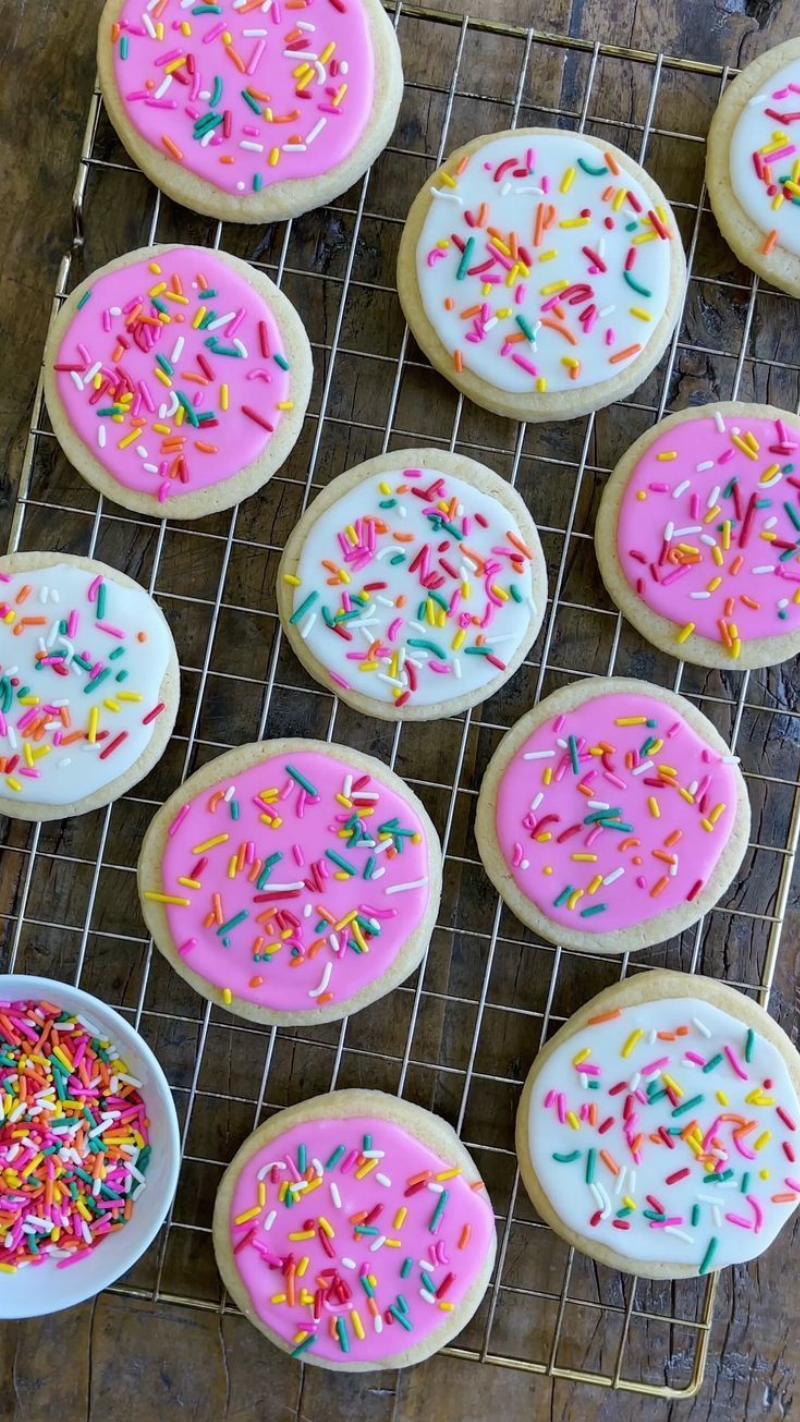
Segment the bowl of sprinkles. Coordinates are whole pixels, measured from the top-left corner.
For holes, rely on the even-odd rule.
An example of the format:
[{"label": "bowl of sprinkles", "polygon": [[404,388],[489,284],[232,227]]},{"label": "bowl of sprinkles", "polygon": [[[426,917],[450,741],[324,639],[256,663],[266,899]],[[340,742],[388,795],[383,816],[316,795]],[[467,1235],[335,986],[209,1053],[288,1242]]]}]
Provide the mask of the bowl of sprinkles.
[{"label": "bowl of sprinkles", "polygon": [[180,1164],[180,1143],[176,1113],[168,1083],[152,1051],[130,1024],[111,1008],[77,987],[38,976],[6,975],[0,990],[0,1318],[25,1318],[56,1312],[93,1296],[125,1274],[153,1240],[172,1202]]}]

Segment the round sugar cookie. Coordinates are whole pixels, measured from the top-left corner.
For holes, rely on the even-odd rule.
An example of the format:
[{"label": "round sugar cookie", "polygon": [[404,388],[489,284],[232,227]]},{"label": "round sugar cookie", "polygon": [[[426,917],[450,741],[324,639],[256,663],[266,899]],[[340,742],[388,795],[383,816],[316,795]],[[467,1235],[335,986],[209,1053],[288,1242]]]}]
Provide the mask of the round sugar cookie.
[{"label": "round sugar cookie", "polygon": [[797,415],[769,406],[730,402],[683,410],[648,429],[621,458],[604,489],[596,523],[595,546],[602,577],[612,599],[642,635],[662,650],[702,666],[758,668],[786,661],[800,650],[800,425]]},{"label": "round sugar cookie", "polygon": [[403,94],[402,64],[394,29],[378,0],[306,0],[300,10],[273,0],[221,0],[217,4],[188,6],[186,0],[107,0],[99,25],[98,68],[104,102],[121,142],[145,174],[172,199],[193,210],[227,222],[264,224],[296,216],[334,200],[356,182],[388,143]]},{"label": "round sugar cookie", "polygon": [[800,1171],[796,1168],[800,1119],[800,1058],[790,1039],[760,1006],[729,986],[704,976],[657,970],[639,973],[601,992],[565,1023],[534,1060],[518,1107],[515,1142],[525,1188],[540,1216],[575,1248],[610,1267],[656,1279],[690,1278],[755,1258],[770,1246],[800,1201]]},{"label": "round sugar cookie", "polygon": [[708,136],[706,178],[711,206],[723,237],[741,262],[777,287],[795,296],[800,295],[800,213],[793,215],[800,196],[800,38],[792,39],[767,51],[749,64],[726,89],[713,117]]},{"label": "round sugar cookie", "polygon": [[162,611],[142,586],[119,571],[92,559],[54,552],[24,552],[0,557],[0,814],[31,821],[63,819],[97,809],[122,796],[151,770],[163,753],[175,722],[179,697],[179,666],[172,635]]},{"label": "round sugar cookie", "polygon": [[310,392],[312,365],[308,338],[293,305],[270,280],[247,263],[219,250],[196,246],[158,245],[130,252],[94,272],[72,292],[50,328],[44,356],[45,394],[54,432],[73,465],[101,494],[138,513],[194,519],[229,507],[257,491],[285,461],[299,436]]},{"label": "round sugar cookie", "polygon": [[452,1340],[474,1315],[488,1286],[496,1253],[495,1217],[474,1161],[449,1124],[429,1111],[381,1091],[350,1089],[321,1095],[277,1113],[246,1139],[223,1176],[214,1205],[213,1237],[216,1260],[226,1288],[249,1321],[277,1346],[295,1358],[335,1371],[363,1372],[407,1366],[422,1361]]},{"label": "round sugar cookie", "polygon": [[570,419],[622,399],[641,385],[660,358],[679,319],[687,269],[675,218],[660,189],[640,166],[614,146],[586,135],[547,128],[530,128],[481,136],[455,151],[425,185],[413,202],[403,231],[398,258],[398,292],[412,334],[432,364],[472,401],[499,414],[527,422]]},{"label": "round sugar cookie", "polygon": [[681,933],[715,905],[739,869],[749,838],[750,810],[745,783],[737,763],[715,728],[691,702],[663,688],[628,678],[590,678],[570,684],[542,700],[503,737],[481,783],[476,819],[476,838],[485,869],[501,896],[520,920],[548,940],[569,948],[601,955],[635,951]]},{"label": "round sugar cookie", "polygon": [[300,661],[314,678],[359,711],[383,719],[429,720],[453,715],[492,696],[517,670],[536,638],[543,618],[547,593],[546,567],[536,526],[518,492],[488,468],[463,456],[434,449],[398,450],[364,462],[335,479],[312,503],[288,539],[278,573],[277,594],[281,623]]},{"label": "round sugar cookie", "polygon": [[204,765],[175,792],[155,816],[145,835],[137,871],[142,913],[158,947],[180,975],[203,996],[250,1020],[283,1025],[312,1025],[340,1019],[386,994],[411,974],[425,953],[436,920],[441,890],[441,852],[438,836],[423,806],[411,789],[383,763],[349,748],[311,740],[281,739],[239,747]]}]

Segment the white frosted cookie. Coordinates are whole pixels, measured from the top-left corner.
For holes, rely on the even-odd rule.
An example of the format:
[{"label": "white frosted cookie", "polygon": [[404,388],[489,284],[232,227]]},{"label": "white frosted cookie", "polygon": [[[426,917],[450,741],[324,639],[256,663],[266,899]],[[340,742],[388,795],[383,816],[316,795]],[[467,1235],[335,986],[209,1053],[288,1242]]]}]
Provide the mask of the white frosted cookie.
[{"label": "white frosted cookie", "polygon": [[800,1058],[790,1039],[763,1009],[741,993],[708,977],[658,970],[640,973],[603,991],[566,1022],[535,1059],[524,1088],[517,1115],[516,1144],[523,1181],[538,1214],[571,1245],[610,1267],[656,1279],[688,1278],[754,1259],[770,1246],[800,1201],[800,1172],[797,1161],[800,1120]]},{"label": "white frosted cookie", "polygon": [[383,763],[348,748],[311,740],[282,739],[241,746],[204,765],[175,792],[155,816],[144,838],[138,869],[138,884],[143,915],[157,945],[177,972],[203,996],[250,1020],[283,1025],[312,1025],[337,1020],[366,1006],[401,983],[420,964],[435,924],[441,892],[441,853],[438,836],[423,806],[411,789]]},{"label": "white frosted cookie", "polygon": [[277,594],[281,623],[299,659],[314,678],[363,713],[386,719],[427,720],[455,714],[493,695],[520,666],[541,627],[547,595],[546,567],[536,527],[517,491],[488,468],[463,456],[434,449],[398,450],[369,460],[338,477],[315,499],[289,537],[278,573]]},{"label": "white frosted cookie", "polygon": [[311,351],[305,330],[292,304],[266,276],[226,252],[199,246],[159,245],[130,252],[94,272],[72,292],[50,328],[44,356],[45,395],[54,432],[73,465],[101,494],[138,513],[193,519],[224,509],[257,491],[285,461],[299,436],[309,396],[312,373]]},{"label": "white frosted cookie", "polygon": [[494,1214],[472,1158],[448,1122],[422,1108],[382,1092],[356,1089],[321,1095],[276,1113],[245,1140],[222,1178],[215,1202],[213,1229],[215,1256],[226,1288],[249,1321],[274,1344],[293,1357],[335,1371],[363,1372],[402,1367],[424,1360],[453,1339],[475,1313],[488,1286],[496,1251]]},{"label": "white frosted cookie", "polygon": [[301,214],[332,201],[356,182],[388,143],[404,91],[401,58],[394,30],[378,0],[305,0],[301,7],[272,0],[225,0],[212,4],[194,4],[189,0],[106,0],[98,33],[98,67],[104,103],[120,139],[141,170],[169,196],[190,209],[232,223],[268,223]]},{"label": "white frosted cookie", "polygon": [[673,937],[691,925],[716,904],[738,870],[748,842],[751,815],[745,783],[735,759],[712,724],[691,702],[663,688],[628,678],[588,678],[552,693],[519,720],[498,745],[481,783],[475,830],[481,857],[493,884],[519,919],[552,943],[596,954],[630,952]]},{"label": "white frosted cookie", "polygon": [[744,264],[776,286],[795,296],[800,295],[800,39],[792,39],[758,56],[728,86],[713,117],[708,136],[706,179],[712,209],[725,240]]},{"label": "white frosted cookie", "polygon": [[674,216],[659,188],[642,168],[613,145],[585,135],[540,127],[483,135],[455,151],[425,185],[411,207],[402,236],[398,260],[398,291],[406,318],[419,345],[436,368],[471,400],[499,414],[526,421],[570,419],[623,398],[640,386],[660,358],[680,316],[685,286],[685,258]]},{"label": "white frosted cookie", "polygon": [[144,588],[121,572],[92,559],[51,552],[11,554],[0,558],[0,814],[31,821],[63,819],[101,807],[123,795],[152,769],[163,753],[177,716],[180,671],[172,635],[162,612]]},{"label": "white frosted cookie", "polygon": [[614,470],[603,493],[595,529],[596,553],[605,585],[620,610],[649,641],[669,653],[703,666],[757,668],[786,661],[800,650],[800,424],[797,416],[774,407],[730,402],[686,409],[654,425],[629,448]]}]

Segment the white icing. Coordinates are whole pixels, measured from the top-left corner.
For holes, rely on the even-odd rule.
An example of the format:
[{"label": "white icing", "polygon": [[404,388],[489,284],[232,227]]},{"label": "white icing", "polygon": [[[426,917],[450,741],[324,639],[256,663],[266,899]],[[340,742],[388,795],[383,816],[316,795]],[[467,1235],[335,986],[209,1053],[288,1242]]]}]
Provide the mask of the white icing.
[{"label": "white icing", "polygon": [[[578,159],[594,169],[606,167],[602,152],[577,134],[553,133],[490,139],[473,154],[455,186],[435,186],[416,252],[416,272],[424,310],[447,351],[461,353],[465,368],[497,388],[514,393],[533,393],[543,379],[549,392],[563,392],[605,381],[628,369],[636,354],[613,364],[611,358],[635,345],[646,347],[667,307],[674,240],[678,241],[669,211],[662,214],[672,241],[657,236],[647,217],[653,205],[637,178],[637,166],[629,161],[622,173],[593,176],[582,171]],[[484,275],[456,279],[462,256],[451,237],[476,238],[469,266],[481,265],[489,256],[490,227],[501,231],[504,241],[512,231],[533,260],[529,275],[511,270],[498,259],[486,276],[503,278],[487,290]],[[557,294],[549,289],[559,281],[575,289],[565,295],[563,323],[578,341],[573,346],[564,335],[539,323],[555,314],[541,308]],[[521,337],[520,315],[533,333],[512,348],[536,368],[536,376],[502,353],[508,336]],[[498,166],[512,156],[533,173],[493,179]],[[541,205],[557,208],[553,224],[536,243],[537,213]],[[626,282],[623,268],[632,244],[636,255],[630,276],[652,295],[644,296]],[[464,214],[468,211],[477,218],[482,202],[489,206],[486,226],[469,228]],[[638,216],[626,198],[616,211],[613,197],[624,188],[642,208]],[[462,312],[484,302],[486,307],[482,320],[463,319]],[[608,269],[603,273],[583,251],[587,245]],[[589,224],[564,227],[587,211],[591,213]],[[563,359],[580,362],[580,373],[574,379]],[[439,243],[447,243],[443,257],[430,259]],[[569,171],[574,173],[567,193],[559,191]],[[649,321],[631,313],[635,310],[647,312]],[[453,310],[445,309],[446,298],[453,298]],[[641,235],[653,240],[635,243]]]},{"label": "white icing", "polygon": [[[408,687],[407,658],[414,662],[419,684],[411,699],[413,704],[428,705],[480,690],[501,674],[484,656],[465,652],[481,634],[507,665],[527,633],[534,610],[531,564],[526,561],[523,572],[512,572],[508,558],[493,554],[494,548],[509,549],[508,531],[520,537],[512,516],[499,501],[473,485],[431,469],[405,471],[400,463],[397,469],[359,483],[316,518],[302,547],[297,572],[302,584],[294,589],[293,608],[296,612],[315,589],[320,596],[296,624],[310,651],[350,686],[377,701],[391,703]],[[470,625],[461,649],[453,650],[459,614],[483,617],[489,604],[484,583],[452,534],[435,530],[424,510],[436,507],[436,499],[422,500],[410,492],[394,494],[399,485],[429,488],[436,479],[444,479],[447,497],[459,500],[454,522],[467,515],[469,522],[464,544],[484,560],[492,560],[500,570],[488,580],[506,590],[514,582],[523,601],[507,600],[491,604],[491,620],[484,626]],[[376,534],[375,556],[351,574],[352,582],[330,587],[331,571],[323,566],[324,559],[349,569],[338,534],[368,518],[386,521],[389,531]],[[425,544],[430,550],[430,568],[443,576],[437,592],[449,605],[454,593],[459,594],[455,616],[447,616],[444,628],[418,620],[419,606],[428,597],[418,571],[410,572],[408,567]],[[323,606],[334,616],[342,607],[342,594],[353,594],[378,580],[388,586],[370,595],[361,617],[345,624],[353,636],[349,643],[330,630],[322,613]],[[375,641],[383,645],[380,671],[361,672],[351,653],[364,654]],[[409,641],[431,641],[446,654],[440,659],[424,648],[409,646]],[[462,576],[454,579],[440,568],[440,555]],[[392,655],[397,655],[396,675],[389,678]],[[434,673],[427,664],[432,661],[448,670]],[[406,555],[402,564],[391,561],[400,551]],[[400,543],[393,538],[395,531],[410,541]],[[488,527],[478,524],[475,514],[485,517]],[[379,507],[390,499],[397,500],[391,508]],[[405,594],[405,608],[395,604]],[[434,616],[444,611],[434,604]]]},{"label": "white icing", "polygon": [[[712,1263],[714,1269],[756,1257],[770,1244],[795,1207],[793,1199],[774,1204],[772,1195],[800,1196],[787,1181],[800,1184],[800,1161],[792,1162],[783,1147],[800,1157],[800,1130],[791,1130],[777,1114],[776,1105],[757,1104],[763,1097],[783,1107],[796,1126],[800,1126],[800,1106],[782,1053],[756,1032],[750,1062],[746,1061],[747,1028],[740,1021],[704,1000],[660,999],[626,1009],[619,1018],[576,1032],[560,1044],[539,1074],[530,1101],[528,1121],[530,1153],[539,1182],[557,1214],[579,1236],[607,1245],[631,1260],[700,1266],[712,1237],[719,1241]],[[623,1126],[623,1112],[628,1090],[643,1090],[651,1079],[664,1087],[664,1071],[682,1090],[684,1104],[702,1093],[705,1100],[675,1117],[669,1095],[649,1105],[636,1100],[632,1136],[643,1134],[639,1161],[635,1160]],[[660,1125],[685,1128],[696,1119],[710,1152],[720,1150],[724,1169],[734,1170],[731,1179],[718,1183],[702,1179],[709,1171],[699,1164],[688,1143],[674,1135],[675,1149],[651,1140]],[[559,1120],[557,1101],[544,1106],[549,1091],[566,1093],[566,1112],[597,1104],[597,1127],[611,1115],[615,1123],[605,1132],[579,1118],[580,1129]],[[659,1228],[644,1216],[650,1194],[663,1205],[674,1225]],[[591,1076],[574,1065],[574,1058],[588,1046],[591,1050],[582,1067],[602,1066],[600,1090],[590,1088]],[[757,1124],[739,1139],[747,1157],[732,1138],[738,1123],[716,1119],[733,1113]],[[629,1230],[616,1229],[612,1222],[628,1194],[637,1207],[627,1217]],[[685,1059],[688,1051],[709,1062],[722,1053],[723,1061],[708,1073]],[[587,1150],[596,1150],[594,1183],[586,1183]],[[689,1026],[689,1033],[670,1043],[655,1034]],[[598,1156],[604,1149],[626,1173],[616,1176]],[[577,1149],[581,1156],[572,1163],[556,1163],[552,1153],[569,1154]],[[668,1186],[665,1178],[688,1166],[691,1174]],[[724,1051],[729,1046],[748,1080],[742,1080]],[[607,1089],[624,1080],[629,1089],[611,1097]],[[625,1057],[622,1050],[638,1030],[642,1034]],[[648,1067],[667,1056],[670,1063],[649,1074]],[[701,1206],[697,1224],[691,1223],[693,1205]],[[599,1209],[604,1217],[592,1228],[589,1221]],[[729,1213],[744,1221],[744,1225],[725,1219]]]},{"label": "white icing", "polygon": [[[159,690],[170,659],[172,640],[165,620],[144,588],[114,582],[101,563],[87,568],[55,562],[51,567],[23,570],[0,582],[0,705],[6,705],[10,677],[21,684],[11,688],[11,705],[0,714],[0,753],[6,764],[17,754],[20,763],[10,775],[0,771],[0,792],[11,801],[66,805],[90,796],[130,769],[150,744],[158,718],[145,725],[142,720],[159,703]],[[42,739],[26,738],[20,725],[35,704],[20,704],[18,690],[27,685],[40,707],[52,707]],[[100,574],[106,587],[103,626],[125,632],[122,638],[97,627],[96,602],[89,602],[88,592]],[[84,737],[62,746],[53,739],[88,730],[92,707],[99,711],[93,744]],[[69,676],[61,675],[52,664],[36,668],[36,652],[44,650],[49,654],[66,653],[60,664],[69,666]],[[95,691],[84,691],[97,663],[111,670]],[[79,617],[73,638],[61,631],[60,625],[75,610]],[[23,618],[46,618],[44,626],[27,625],[23,633],[14,635]],[[100,753],[123,731],[128,737],[103,760]],[[81,668],[75,659],[86,651],[93,668]],[[32,593],[20,604],[16,601],[23,587],[30,586]],[[29,744],[34,766],[26,765],[24,749]],[[63,705],[70,726],[58,727]],[[108,655],[121,647],[124,654],[110,661]],[[146,633],[146,642],[136,640],[139,632]],[[116,679],[121,672],[128,673],[123,682]]]},{"label": "white icing", "polygon": [[[736,197],[752,221],[764,232],[777,231],[780,245],[791,252],[800,255],[800,209],[787,197],[775,207],[776,198],[781,196],[777,180],[787,176],[800,184],[800,60],[796,59],[772,74],[742,111],[733,132],[730,145],[730,181]],[[770,195],[767,184],[759,177],[754,164],[753,154],[782,140],[781,147],[797,149],[777,161],[766,155],[776,190]],[[767,114],[767,108],[782,116],[795,115],[787,124]],[[793,84],[797,87],[781,97],[774,97]]]}]

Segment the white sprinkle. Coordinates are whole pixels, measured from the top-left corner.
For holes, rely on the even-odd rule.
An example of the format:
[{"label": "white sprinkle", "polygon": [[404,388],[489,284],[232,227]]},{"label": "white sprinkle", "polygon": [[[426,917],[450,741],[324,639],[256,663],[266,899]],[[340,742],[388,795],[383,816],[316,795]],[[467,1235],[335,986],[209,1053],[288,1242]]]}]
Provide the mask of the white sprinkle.
[{"label": "white sprinkle", "polygon": [[757,575],[769,574],[775,572],[775,565],[760,565],[753,568],[752,572]]},{"label": "white sprinkle", "polygon": [[686,479],[679,484],[673,491],[672,496],[675,499],[679,498],[690,486],[691,482],[690,480]]},{"label": "white sprinkle", "polygon": [[312,129],[307,136],[307,144],[311,144],[326,125],[327,121],[323,116]]},{"label": "white sprinkle", "polygon": [[172,83],[172,74],[165,76],[164,80],[155,92],[154,97],[158,99],[162,98],[168,91]]},{"label": "white sprinkle", "polygon": [[[707,460],[700,463],[696,466],[697,472],[704,472],[714,467],[714,461]],[[710,503],[708,507],[713,506]],[[717,501],[715,499],[712,503]]]},{"label": "white sprinkle", "polygon": [[376,1252],[382,1248],[386,1240],[386,1236],[380,1235],[370,1246],[370,1252]]},{"label": "white sprinkle", "polygon": [[398,884],[387,887],[386,892],[387,895],[423,887],[428,883],[427,876],[416,881],[410,881],[402,884]]},{"label": "white sprinkle", "polygon": [[716,504],[718,500],[720,492],[720,486],[716,485],[711,491],[708,498],[706,507],[709,509],[713,508]]},{"label": "white sprinkle", "polygon": [[342,1257],[341,1260],[342,1265],[350,1269],[355,1269],[357,1266],[356,1261],[348,1257]]},{"label": "white sprinkle", "polygon": [[[254,152],[263,152],[265,146],[262,144],[255,141],[247,140],[241,140],[239,144],[241,149]],[[213,329],[215,322],[205,329]]]},{"label": "white sprinkle", "polygon": [[100,448],[105,448],[106,446],[107,433],[105,425],[101,424],[98,429],[98,444]]},{"label": "white sprinkle", "polygon": [[317,998],[327,989],[332,972],[333,964],[329,961],[325,966],[321,979],[317,987],[308,991],[308,997]]},{"label": "white sprinkle", "polygon": [[263,1229],[268,1232],[272,1227],[277,1216],[277,1211],[273,1209],[268,1214],[263,1223]]},{"label": "white sprinkle", "polygon": [[708,1039],[712,1036],[711,1032],[700,1019],[694,1017],[692,1020],[693,1024],[701,1034],[703,1036]]},{"label": "white sprinkle", "polygon": [[693,1244],[694,1242],[692,1236],[674,1226],[665,1225],[663,1232],[671,1234],[689,1244]]},{"label": "white sprinkle", "polygon": [[342,1202],[340,1192],[338,1186],[335,1181],[330,1183],[330,1194],[335,1208],[340,1209],[342,1208]]},{"label": "white sprinkle", "polygon": [[619,867],[603,879],[603,885],[607,886],[613,883],[623,875],[624,875],[625,871],[624,867]]},{"label": "white sprinkle", "polygon": [[384,1174],[376,1172],[374,1179],[385,1188],[391,1188],[392,1183],[390,1178]]},{"label": "white sprinkle", "polygon": [[527,761],[530,760],[536,760],[546,758],[551,758],[555,756],[555,751],[551,750],[544,750],[524,754],[523,759]]},{"label": "white sprinkle", "polygon": [[713,416],[717,430],[720,432],[725,432],[725,426],[723,418],[719,411],[715,411]]}]

